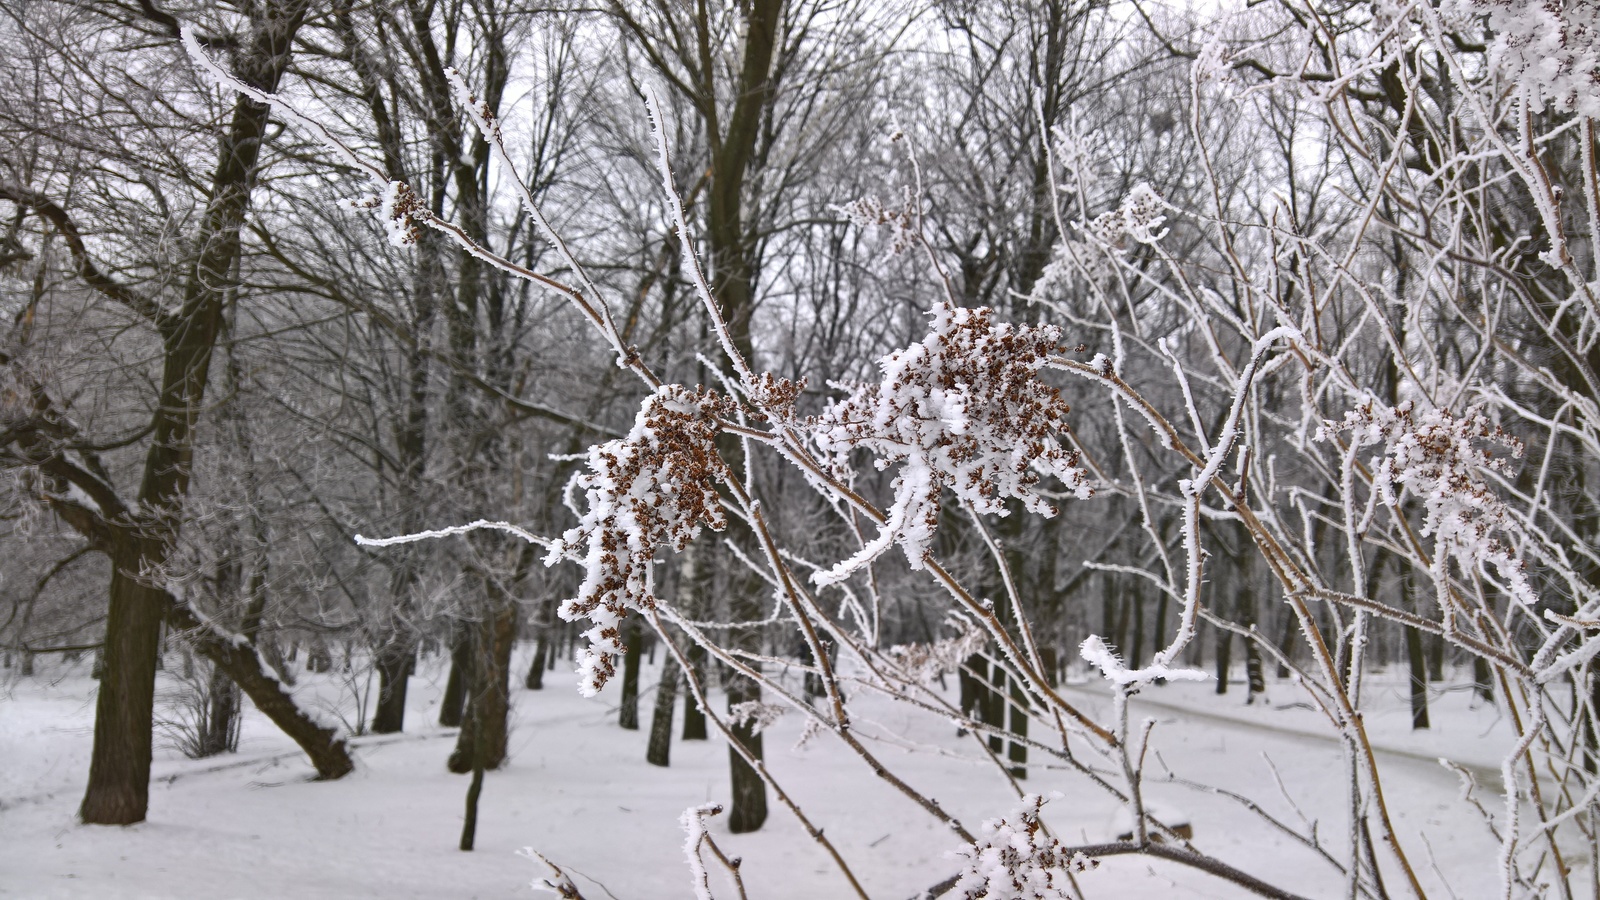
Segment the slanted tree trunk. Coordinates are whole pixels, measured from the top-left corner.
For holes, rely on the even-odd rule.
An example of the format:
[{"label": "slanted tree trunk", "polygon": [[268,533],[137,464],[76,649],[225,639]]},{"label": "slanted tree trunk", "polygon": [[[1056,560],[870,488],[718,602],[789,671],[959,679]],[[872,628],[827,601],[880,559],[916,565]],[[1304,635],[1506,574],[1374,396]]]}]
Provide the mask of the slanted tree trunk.
[{"label": "slanted tree trunk", "polygon": [[[670,750],[675,703],[680,673],[680,668],[676,658],[671,652],[665,652],[661,677],[657,689],[645,760],[650,764],[664,767],[670,765]],[[693,705],[692,697],[687,704]]]},{"label": "slanted tree trunk", "polygon": [[275,677],[257,649],[237,636],[221,632],[197,618],[192,611],[180,604],[170,604],[166,616],[172,628],[187,631],[187,639],[196,651],[226,672],[229,678],[243,690],[254,706],[297,743],[307,754],[321,779],[336,779],[352,771],[354,766],[345,743],[334,728],[321,725],[297,705],[284,685]]}]

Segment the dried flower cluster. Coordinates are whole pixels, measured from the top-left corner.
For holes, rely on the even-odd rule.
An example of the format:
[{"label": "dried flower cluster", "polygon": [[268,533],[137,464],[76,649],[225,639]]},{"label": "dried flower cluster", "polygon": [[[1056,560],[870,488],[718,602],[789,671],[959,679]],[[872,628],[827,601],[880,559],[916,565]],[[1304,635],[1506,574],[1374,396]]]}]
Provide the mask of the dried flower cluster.
[{"label": "dried flower cluster", "polygon": [[957,853],[966,863],[952,895],[967,900],[1066,900],[1069,896],[1066,879],[1058,879],[1058,873],[1069,871],[1083,872],[1098,866],[1098,861],[1070,852],[1044,830],[1040,821],[1040,811],[1045,801],[1039,795],[1028,795],[1011,818],[999,818],[982,822],[980,839],[969,849]]},{"label": "dried flower cluster", "polygon": [[1087,224],[1086,230],[1091,237],[1103,246],[1121,248],[1125,236],[1139,243],[1156,243],[1168,233],[1162,226],[1166,220],[1167,203],[1147,184],[1141,183],[1129,192],[1117,209],[1103,213]]},{"label": "dried flower cluster", "polygon": [[651,591],[649,569],[659,548],[666,543],[680,550],[706,526],[719,531],[725,524],[715,484],[729,478],[728,469],[715,450],[720,419],[733,413],[734,401],[713,392],[665,384],[644,402],[628,436],[590,448],[586,471],[575,477],[573,487],[584,492],[587,507],[578,524],[555,542],[545,564],[567,559],[585,566],[585,576],[576,596],[563,604],[559,613],[567,622],[587,618],[594,626],[584,633],[590,644],[580,664],[580,689],[589,696],[598,691],[615,671],[614,656],[623,652],[618,624],[629,610],[653,609],[656,601]]},{"label": "dried flower cluster", "polygon": [[988,641],[988,634],[971,620],[952,616],[951,622],[959,630],[955,636],[928,643],[918,643],[892,646],[886,654],[914,680],[927,685],[942,674],[958,672],[967,658],[983,649]]},{"label": "dried flower cluster", "polygon": [[1054,435],[1065,428],[1068,408],[1056,389],[1036,377],[1061,336],[1057,327],[996,324],[989,308],[962,308],[940,303],[933,307],[931,331],[923,341],[881,359],[882,382],[858,386],[844,399],[833,404],[812,423],[818,446],[840,464],[857,447],[874,453],[880,470],[898,462],[903,467],[894,484],[894,499],[881,534],[854,556],[813,577],[820,583],[838,582],[898,542],[914,567],[920,567],[937,524],[940,493],[947,488],[982,512],[1005,514],[1004,500],[1014,498],[1032,512],[1050,516],[1057,511],[1033,491],[1044,473],[1054,476],[1081,498],[1090,494],[1087,476],[1077,465],[1077,454],[1060,448]]},{"label": "dried flower cluster", "polygon": [[1480,473],[1505,469],[1505,458],[1492,456],[1483,445],[1499,445],[1510,449],[1512,457],[1521,457],[1522,444],[1476,411],[1459,416],[1444,410],[1417,411],[1409,400],[1391,409],[1369,403],[1346,413],[1343,421],[1326,423],[1317,433],[1318,440],[1330,440],[1337,434],[1348,434],[1355,450],[1371,445],[1384,448],[1371,462],[1374,487],[1387,505],[1397,505],[1397,485],[1421,499],[1424,505],[1423,535],[1433,535],[1438,546],[1449,552],[1466,571],[1475,571],[1479,563],[1491,563],[1519,599],[1531,603],[1534,598],[1520,558],[1496,535],[1509,533],[1515,527],[1502,500],[1490,488]]}]

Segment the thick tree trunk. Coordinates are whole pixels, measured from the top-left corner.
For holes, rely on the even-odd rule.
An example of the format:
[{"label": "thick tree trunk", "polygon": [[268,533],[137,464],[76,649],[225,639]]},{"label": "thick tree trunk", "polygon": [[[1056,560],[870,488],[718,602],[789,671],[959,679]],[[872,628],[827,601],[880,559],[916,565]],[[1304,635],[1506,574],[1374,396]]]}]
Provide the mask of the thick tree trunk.
[{"label": "thick tree trunk", "polygon": [[1016,679],[1008,677],[1009,687],[1009,732],[1018,739],[1009,741],[1008,750],[1008,758],[1011,763],[1010,772],[1014,778],[1024,779],[1027,775],[1028,746],[1023,742],[1028,738],[1029,728],[1029,719],[1027,713],[1027,699],[1020,683]]},{"label": "thick tree trunk", "polygon": [[85,824],[125,825],[145,820],[152,750],[154,686],[160,629],[167,598],[162,591],[143,582],[137,575],[143,558],[136,539],[131,537],[115,556],[104,644],[106,670],[98,689],[93,747],[87,788],[79,813]]},{"label": "thick tree trunk", "polygon": [[[670,751],[673,721],[680,669],[675,656],[670,651],[664,654],[661,679],[658,685],[647,747],[646,760],[650,764],[664,767],[670,765]],[[692,706],[692,699],[688,701]]]},{"label": "thick tree trunk", "polygon": [[379,734],[396,733],[403,730],[409,678],[415,668],[416,648],[410,644],[392,643],[380,649],[375,663],[379,674],[379,694],[371,728],[372,732]]},{"label": "thick tree trunk", "polygon": [[[733,833],[753,832],[761,827],[768,815],[766,784],[734,746],[729,747],[731,790],[729,826]],[[759,591],[756,584],[736,582],[729,604],[730,617],[736,622],[754,622],[760,618]],[[760,702],[761,686],[749,677],[730,671],[726,686],[728,708],[731,714],[741,703]],[[752,718],[736,718],[731,729],[734,738],[755,761],[763,759],[763,738]],[[729,640],[732,649],[756,655],[762,651],[762,630],[755,628],[732,629]],[[759,671],[760,663],[750,659],[747,664]]]},{"label": "thick tree trunk", "polygon": [[519,610],[515,602],[499,602],[489,619],[478,627],[473,656],[471,689],[457,745],[448,762],[449,770],[458,774],[470,772],[480,757],[484,768],[497,769],[506,758],[509,705],[509,676],[512,650],[515,642]]},{"label": "thick tree trunk", "polygon": [[624,654],[619,719],[620,727],[627,730],[639,730],[638,706],[640,661],[643,638],[640,616],[635,614],[629,616],[623,625]]}]

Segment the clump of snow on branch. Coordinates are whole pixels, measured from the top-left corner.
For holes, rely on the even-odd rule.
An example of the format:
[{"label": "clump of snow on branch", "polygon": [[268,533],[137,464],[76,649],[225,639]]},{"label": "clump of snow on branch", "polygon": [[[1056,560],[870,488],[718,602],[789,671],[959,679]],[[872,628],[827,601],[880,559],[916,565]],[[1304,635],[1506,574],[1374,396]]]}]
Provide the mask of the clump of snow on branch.
[{"label": "clump of snow on branch", "polygon": [[760,734],[780,719],[787,711],[787,707],[781,705],[764,703],[757,701],[745,701],[733,705],[730,709],[730,718],[734,724],[750,726],[752,734]]},{"label": "clump of snow on branch", "polygon": [[1492,66],[1520,88],[1533,109],[1600,118],[1600,4],[1556,0],[1446,0],[1440,11],[1443,19],[1463,23],[1477,16],[1485,17],[1490,32],[1489,55]]},{"label": "clump of snow on branch", "polygon": [[1163,227],[1169,205],[1147,184],[1141,183],[1129,192],[1117,209],[1103,213],[1087,224],[1086,229],[1090,236],[1105,247],[1121,247],[1126,236],[1139,243],[1150,244],[1160,241],[1169,231]]},{"label": "clump of snow on branch", "polygon": [[1160,664],[1154,664],[1138,669],[1128,669],[1125,664],[1098,635],[1091,635],[1080,644],[1080,656],[1091,665],[1099,669],[1107,680],[1117,687],[1135,690],[1158,680],[1175,681],[1203,681],[1208,678],[1207,674],[1198,670],[1173,668]]},{"label": "clump of snow on branch", "polygon": [[1066,900],[1070,882],[1060,876],[1068,871],[1083,872],[1098,866],[1098,861],[1068,850],[1055,838],[1045,831],[1040,820],[1040,811],[1045,801],[1039,795],[1029,795],[1011,816],[983,821],[978,839],[969,849],[953,854],[967,861],[951,895],[965,900]]},{"label": "clump of snow on branch", "polygon": [[1436,545],[1449,553],[1465,571],[1476,571],[1479,563],[1491,563],[1517,599],[1530,605],[1536,599],[1525,572],[1525,563],[1498,535],[1511,533],[1516,528],[1503,501],[1493,492],[1479,473],[1505,469],[1505,458],[1492,456],[1484,445],[1498,445],[1509,449],[1512,457],[1521,457],[1522,444],[1476,411],[1459,416],[1444,410],[1417,411],[1409,400],[1391,409],[1370,402],[1347,413],[1342,421],[1325,423],[1317,432],[1317,440],[1327,441],[1347,434],[1354,451],[1371,445],[1382,449],[1371,461],[1373,483],[1382,500],[1392,507],[1397,505],[1397,487],[1411,491],[1425,505],[1421,534],[1435,536]]},{"label": "clump of snow on branch", "polygon": [[361,210],[377,210],[389,241],[395,246],[404,248],[414,244],[420,236],[420,227],[417,223],[417,214],[425,211],[425,207],[415,193],[405,182],[391,180],[380,194],[347,201],[351,208]]},{"label": "clump of snow on branch", "polygon": [[623,652],[619,624],[628,611],[655,608],[648,572],[658,549],[667,544],[680,551],[706,526],[720,531],[725,525],[715,485],[731,476],[715,449],[720,419],[734,412],[734,401],[715,393],[666,384],[644,401],[628,436],[589,448],[586,471],[575,476],[572,487],[583,492],[587,505],[578,524],[553,543],[546,565],[569,559],[585,567],[585,576],[576,596],[564,602],[558,613],[567,621],[586,619],[594,625],[583,634],[590,641],[580,663],[580,690],[588,696],[597,692],[615,672],[614,658]]},{"label": "clump of snow on branch", "polygon": [[888,205],[875,195],[869,195],[842,205],[836,205],[831,208],[841,214],[854,226],[863,230],[884,229],[889,233],[890,241],[888,256],[895,256],[915,246],[917,241],[915,196],[910,186],[902,186],[900,201],[897,205]]},{"label": "clump of snow on branch", "polygon": [[1091,495],[1087,475],[1079,468],[1077,454],[1061,448],[1054,435],[1065,428],[1068,408],[1056,389],[1036,377],[1061,337],[1058,327],[996,324],[989,308],[963,308],[940,303],[931,310],[931,332],[920,342],[880,359],[881,382],[859,386],[813,421],[815,441],[842,468],[850,452],[858,448],[872,451],[881,470],[897,462],[903,466],[893,486],[894,498],[879,536],[852,557],[812,577],[821,584],[838,582],[898,542],[914,568],[920,568],[937,524],[940,493],[947,488],[981,512],[1005,515],[1005,499],[1016,498],[1029,510],[1049,517],[1057,511],[1032,490],[1045,474],[1056,478],[1081,499]]},{"label": "clump of snow on branch", "polygon": [[714,802],[687,808],[680,816],[679,821],[685,833],[684,852],[691,874],[696,900],[712,900],[708,875],[700,851],[701,846],[708,838],[707,819],[723,812],[723,806]]},{"label": "clump of snow on branch", "polygon": [[942,674],[958,672],[966,659],[983,649],[988,640],[988,633],[968,619],[952,617],[952,622],[959,631],[957,635],[928,643],[917,643],[893,646],[887,652],[888,657],[917,682],[927,685]]}]

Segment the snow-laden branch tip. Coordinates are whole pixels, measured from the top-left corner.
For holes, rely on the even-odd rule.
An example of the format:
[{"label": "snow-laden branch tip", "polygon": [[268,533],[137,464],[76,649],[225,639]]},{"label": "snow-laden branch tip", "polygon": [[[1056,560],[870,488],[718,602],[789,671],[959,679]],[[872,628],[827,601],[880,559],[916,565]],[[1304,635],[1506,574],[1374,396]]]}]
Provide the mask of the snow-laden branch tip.
[{"label": "snow-laden branch tip", "polygon": [[1137,689],[1160,680],[1171,681],[1205,681],[1210,677],[1204,672],[1194,669],[1175,668],[1162,664],[1154,664],[1138,669],[1129,669],[1098,635],[1090,635],[1080,645],[1080,655],[1085,661],[1099,669],[1107,680],[1120,689]]},{"label": "snow-laden branch tip", "polygon": [[480,519],[467,524],[382,538],[371,538],[358,534],[353,537],[354,542],[360,546],[380,548],[454,536],[482,530],[493,530],[511,534],[529,543],[548,548],[553,546],[554,542],[508,522],[484,520]]}]

